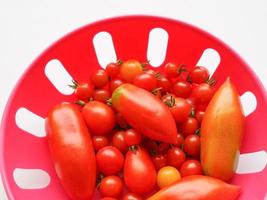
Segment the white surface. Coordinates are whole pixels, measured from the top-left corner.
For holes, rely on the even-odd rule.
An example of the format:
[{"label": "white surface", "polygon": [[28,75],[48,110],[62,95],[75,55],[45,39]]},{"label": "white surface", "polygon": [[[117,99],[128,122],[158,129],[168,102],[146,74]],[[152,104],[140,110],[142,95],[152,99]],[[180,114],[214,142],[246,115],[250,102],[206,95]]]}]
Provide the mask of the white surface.
[{"label": "white surface", "polygon": [[[0,0],[0,82],[0,115],[2,115],[7,99],[16,82],[29,64],[46,48],[53,42],[70,31],[93,21],[113,16],[129,14],[149,14],[169,17],[181,20],[198,26],[223,40],[239,53],[249,64],[267,87],[267,61],[266,57],[267,35],[267,0],[248,1],[238,0],[234,1],[230,0],[219,1],[207,0],[198,1],[192,0],[148,0],[144,1],[122,0],[101,0],[95,1],[91,0],[77,1],[60,0],[54,1],[50,0],[42,1],[22,1]],[[0,185],[0,200],[6,200],[2,187]]]}]

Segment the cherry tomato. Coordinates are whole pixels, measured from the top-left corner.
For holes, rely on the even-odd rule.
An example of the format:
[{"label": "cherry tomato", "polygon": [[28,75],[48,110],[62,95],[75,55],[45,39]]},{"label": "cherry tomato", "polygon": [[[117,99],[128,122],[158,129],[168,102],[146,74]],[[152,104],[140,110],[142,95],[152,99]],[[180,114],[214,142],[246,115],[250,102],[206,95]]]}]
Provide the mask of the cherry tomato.
[{"label": "cherry tomato", "polygon": [[123,196],[123,200],[143,200],[142,197],[139,196],[139,195],[132,193],[128,193]]},{"label": "cherry tomato", "polygon": [[108,176],[103,179],[102,179],[100,184],[99,186],[99,190],[102,196],[107,197],[118,197],[121,193],[123,188],[123,184],[121,179],[117,176]]},{"label": "cherry tomato", "polygon": [[88,83],[83,83],[85,82],[78,83],[77,81],[73,80],[73,85],[69,85],[74,89],[75,89],[75,94],[77,98],[77,99],[82,100],[87,100],[91,97],[92,97],[94,89],[93,85]]},{"label": "cherry tomato", "polygon": [[151,91],[157,87],[157,80],[155,76],[147,73],[144,73],[137,75],[133,81],[133,84],[141,88],[145,89],[149,91]]},{"label": "cherry tomato", "polygon": [[114,90],[118,87],[123,84],[123,81],[119,79],[113,79],[115,80],[111,80],[109,84],[109,88],[111,93],[113,93]]},{"label": "cherry tomato", "polygon": [[115,116],[113,111],[110,107],[105,104],[101,102],[95,101],[89,101],[82,109],[82,113],[86,123],[89,129],[93,134],[98,135],[105,135],[111,132],[115,125]]},{"label": "cherry tomato", "polygon": [[165,154],[167,153],[170,147],[170,145],[169,144],[164,142],[160,142],[160,144],[158,146],[158,153]]},{"label": "cherry tomato", "polygon": [[92,138],[94,149],[97,151],[102,148],[108,145],[108,140],[106,136],[95,136]]},{"label": "cherry tomato", "polygon": [[179,126],[180,127],[180,131],[182,132],[184,136],[192,135],[195,134],[196,130],[199,128],[199,124],[197,120],[196,119],[192,117],[189,117],[185,120],[187,121],[182,122]]},{"label": "cherry tomato", "polygon": [[93,95],[93,99],[97,101],[99,101],[105,103],[106,103],[106,101],[110,98],[110,94],[108,90],[104,89],[98,89],[94,91]]},{"label": "cherry tomato", "polygon": [[164,92],[170,92],[172,85],[169,79],[163,76],[161,76],[158,80],[158,87],[163,89],[161,90]]},{"label": "cherry tomato", "polygon": [[120,77],[121,77],[123,81],[131,83],[135,78],[135,77],[143,72],[143,69],[141,63],[139,61],[132,59],[131,59],[122,63],[120,69]]},{"label": "cherry tomato", "polygon": [[177,147],[181,147],[181,146],[184,142],[184,138],[182,134],[178,133],[177,136],[177,143],[174,145]]},{"label": "cherry tomato", "polygon": [[152,160],[157,171],[158,170],[162,168],[162,167],[166,166],[167,163],[166,156],[162,154],[159,154],[157,155],[153,157],[152,156]]},{"label": "cherry tomato", "polygon": [[114,77],[115,79],[118,75],[120,70],[120,65],[116,63],[109,63],[106,67],[106,68],[105,70],[108,76],[113,79]]},{"label": "cherry tomato", "polygon": [[129,128],[129,126],[125,119],[122,115],[122,114],[118,112],[118,114],[117,112],[115,116],[117,124],[122,128],[125,129]]},{"label": "cherry tomato", "polygon": [[172,89],[174,94],[178,97],[187,98],[190,94],[192,89],[191,88],[190,82],[189,84],[187,81],[183,81],[181,80],[179,81],[178,81],[174,84]]},{"label": "cherry tomato", "polygon": [[185,161],[182,165],[180,169],[180,174],[181,172],[182,177],[193,175],[199,175],[203,174],[201,164],[200,165],[199,161],[195,160],[189,160]]},{"label": "cherry tomato", "polygon": [[176,100],[175,101],[173,105],[171,105],[170,110],[176,122],[179,123],[187,120],[188,117],[190,113],[192,107],[191,106],[185,99],[178,97],[174,99]]},{"label": "cherry tomato", "polygon": [[181,149],[177,147],[174,147],[170,149],[169,150],[167,154],[167,164],[174,167],[179,168],[183,162],[184,162],[186,158],[185,154]]},{"label": "cherry tomato", "polygon": [[197,103],[204,104],[210,103],[209,102],[213,96],[214,92],[214,88],[208,84],[206,83],[201,83],[201,84],[197,86],[197,87],[193,89],[192,94],[192,95],[195,99]]},{"label": "cherry tomato", "polygon": [[190,135],[186,137],[184,142],[184,146],[183,150],[189,155],[194,157],[198,157],[200,153],[200,137],[197,135]]},{"label": "cherry tomato", "polygon": [[192,82],[200,84],[201,83],[203,83],[208,80],[209,76],[209,70],[208,72],[207,68],[199,66],[195,67],[189,74],[190,78]]},{"label": "cherry tomato", "polygon": [[167,63],[165,66],[165,73],[167,77],[173,78],[178,76],[179,75],[178,72],[179,69],[177,65],[173,63]]},{"label": "cherry tomato", "polygon": [[97,70],[95,73],[93,73],[91,77],[91,81],[95,87],[101,88],[102,87],[108,83],[108,74],[102,69]]},{"label": "cherry tomato", "polygon": [[203,118],[205,114],[205,111],[198,110],[196,113],[196,118],[201,125]]},{"label": "cherry tomato", "polygon": [[125,141],[126,143],[129,147],[133,145],[139,145],[141,142],[142,138],[141,134],[137,131],[133,129],[129,129],[125,131]]},{"label": "cherry tomato", "polygon": [[161,168],[158,173],[157,176],[157,183],[159,188],[163,188],[172,184],[177,181],[181,179],[181,176],[179,172],[175,167],[170,166],[166,166],[162,168]]},{"label": "cherry tomato", "polygon": [[128,149],[127,142],[126,144],[125,137],[125,132],[123,131],[117,131],[113,136],[112,141],[112,145],[119,149],[121,152],[125,153]]},{"label": "cherry tomato", "polygon": [[192,97],[190,97],[185,100],[191,105],[192,109],[195,109],[197,106],[196,100]]},{"label": "cherry tomato", "polygon": [[122,169],[124,162],[124,158],[122,154],[116,147],[110,146],[106,146],[98,151],[96,155],[97,166],[98,166],[99,171],[106,175],[112,175],[117,173]]},{"label": "cherry tomato", "polygon": [[104,198],[99,199],[101,200],[118,200],[116,198],[108,197],[104,197]]}]

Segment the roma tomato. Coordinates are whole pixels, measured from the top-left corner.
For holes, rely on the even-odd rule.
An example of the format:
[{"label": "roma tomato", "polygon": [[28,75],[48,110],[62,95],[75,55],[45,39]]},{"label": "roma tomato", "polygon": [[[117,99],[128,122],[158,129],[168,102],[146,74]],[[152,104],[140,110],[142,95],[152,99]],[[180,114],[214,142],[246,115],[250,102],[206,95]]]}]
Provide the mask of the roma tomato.
[{"label": "roma tomato", "polygon": [[97,151],[102,148],[108,145],[109,142],[106,136],[95,136],[91,139],[93,140],[93,145],[95,150]]},{"label": "roma tomato", "polygon": [[[170,111],[159,99],[149,92],[143,89],[137,87],[131,84],[123,84],[114,91],[112,95],[112,105],[117,111],[121,113],[129,124],[136,130],[150,138],[161,141],[169,143],[175,143],[177,133],[176,124]],[[158,123],[163,121],[165,123]]]},{"label": "roma tomato", "polygon": [[170,108],[170,110],[174,118],[177,123],[183,122],[187,120],[189,116],[190,112],[192,108],[191,106],[185,99],[177,97],[178,98],[175,98],[174,102],[171,102],[171,104],[167,104]]},{"label": "roma tomato", "polygon": [[110,133],[114,127],[115,125],[115,118],[113,110],[108,106],[105,104],[101,102],[95,101],[90,101],[83,107],[82,112],[84,118],[89,129],[93,134],[98,135],[105,135]]},{"label": "roma tomato", "polygon": [[125,131],[117,131],[113,136],[112,141],[112,145],[119,149],[122,153],[124,153],[128,150],[128,146],[125,139]]},{"label": "roma tomato", "polygon": [[173,86],[172,89],[174,94],[178,97],[187,98],[190,94],[192,89],[191,88],[190,82],[189,84],[187,81],[179,80],[181,81],[177,81]]},{"label": "roma tomato", "polygon": [[104,70],[100,69],[98,70],[94,73],[93,73],[91,77],[91,81],[95,87],[101,88],[102,87],[108,83],[108,75]]},{"label": "roma tomato", "polygon": [[162,167],[166,166],[167,162],[166,156],[162,154],[159,154],[157,155],[153,157],[152,156],[152,160],[157,171],[158,170],[162,168]]},{"label": "roma tomato", "polygon": [[194,157],[198,157],[200,154],[200,137],[197,135],[190,135],[186,137],[184,143],[183,150],[189,155]]},{"label": "roma tomato", "polygon": [[158,171],[157,178],[157,183],[159,188],[163,188],[172,184],[177,181],[181,179],[181,176],[178,170],[175,168],[171,166],[166,166],[162,168]]},{"label": "roma tomato", "polygon": [[167,154],[167,164],[174,167],[179,168],[185,160],[186,158],[185,154],[181,149],[177,147],[174,147],[170,149],[169,150]]},{"label": "roma tomato", "polygon": [[197,86],[197,87],[192,90],[192,96],[196,101],[197,103],[202,104],[208,104],[212,97],[213,97],[214,93],[214,88],[207,83],[202,83]]},{"label": "roma tomato", "polygon": [[120,69],[120,77],[121,77],[123,81],[127,82],[132,83],[136,76],[142,73],[143,72],[143,68],[141,63],[139,61],[132,59],[131,59],[122,63]]},{"label": "roma tomato", "polygon": [[123,184],[121,179],[117,176],[108,176],[104,178],[103,178],[99,186],[99,190],[102,196],[107,197],[118,197],[121,193],[123,188]]},{"label": "roma tomato", "polygon": [[106,103],[106,101],[110,98],[110,94],[108,90],[106,89],[96,89],[93,93],[93,99],[97,101],[99,101],[105,103]]},{"label": "roma tomato", "polygon": [[180,169],[180,174],[181,172],[182,177],[196,175],[201,175],[203,173],[202,170],[201,163],[200,165],[199,161],[195,160],[187,160],[187,161],[183,163]]},{"label": "roma tomato", "polygon": [[157,80],[155,76],[147,73],[143,73],[138,75],[137,75],[133,81],[133,84],[137,86],[146,90],[151,91],[157,87]]},{"label": "roma tomato", "polygon": [[125,163],[124,168],[124,175],[125,183],[129,190],[135,193],[139,194],[143,194],[151,191],[155,185],[156,183],[156,171],[152,161],[148,153],[143,148],[138,146],[133,150],[128,151],[126,155]]},{"label": "roma tomato", "polygon": [[139,195],[132,193],[128,193],[123,196],[123,200],[143,200]]},{"label": "roma tomato", "polygon": [[137,131],[133,129],[129,129],[125,131],[125,141],[126,143],[129,147],[133,145],[139,145],[141,142],[142,138],[141,134]]},{"label": "roma tomato", "polygon": [[123,81],[119,79],[113,79],[115,80],[111,80],[109,84],[109,88],[111,93],[113,93],[114,90],[118,87],[123,84]]},{"label": "roma tomato", "polygon": [[69,85],[74,89],[75,89],[75,94],[77,98],[77,99],[82,100],[89,100],[89,98],[91,98],[93,94],[94,88],[92,84],[82,82],[80,83],[76,82],[78,81],[73,80],[73,85]]},{"label": "roma tomato", "polygon": [[195,83],[199,84],[202,83],[206,82],[209,78],[209,72],[207,68],[200,66],[198,66],[194,68],[189,74],[189,76],[192,82]]},{"label": "roma tomato", "polygon": [[169,79],[163,76],[162,76],[158,78],[158,88],[162,88],[162,91],[165,92],[170,92],[172,85]]},{"label": "roma tomato", "polygon": [[106,67],[105,72],[106,70],[107,75],[112,79],[116,78],[118,75],[120,71],[120,65],[117,63],[109,63]]},{"label": "roma tomato", "polygon": [[173,78],[178,76],[179,74],[178,72],[179,68],[176,64],[172,63],[167,63],[165,66],[165,73],[167,76],[168,77]]},{"label": "roma tomato", "polygon": [[79,200],[86,199],[91,199],[93,193],[95,188],[96,176],[96,166],[95,155],[90,135],[79,109],[75,106],[69,103],[61,103],[50,110],[46,119],[45,123],[49,148],[56,171],[60,181],[64,189],[70,198]]},{"label": "roma tomato", "polygon": [[198,128],[199,128],[199,124],[197,120],[196,119],[192,117],[188,117],[186,121],[185,121],[179,125],[180,129],[180,130],[183,134],[185,136],[191,135],[195,134]]}]

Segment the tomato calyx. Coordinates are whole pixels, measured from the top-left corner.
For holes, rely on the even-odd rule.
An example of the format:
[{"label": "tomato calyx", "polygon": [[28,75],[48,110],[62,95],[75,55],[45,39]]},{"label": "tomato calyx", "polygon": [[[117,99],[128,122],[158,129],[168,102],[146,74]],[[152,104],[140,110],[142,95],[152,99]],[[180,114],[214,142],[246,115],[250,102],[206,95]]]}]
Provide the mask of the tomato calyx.
[{"label": "tomato calyx", "polygon": [[73,89],[76,89],[78,86],[78,81],[77,81],[73,79],[72,82],[72,84],[67,85]]},{"label": "tomato calyx", "polygon": [[141,65],[143,69],[144,71],[145,69],[150,63],[150,61],[148,60],[146,61],[141,63]]},{"label": "tomato calyx", "polygon": [[189,115],[191,117],[195,117],[196,114],[195,109],[192,108]]},{"label": "tomato calyx", "polygon": [[74,103],[83,107],[86,105],[86,101],[85,103],[83,100],[79,100]]},{"label": "tomato calyx", "polygon": [[162,87],[159,87],[154,89],[150,92],[155,95],[158,93],[158,92],[162,90]]},{"label": "tomato calyx", "polygon": [[129,151],[133,151],[134,152],[138,150],[138,146],[137,145],[133,145],[129,147]]},{"label": "tomato calyx", "polygon": [[216,81],[214,78],[211,78],[207,79],[206,83],[211,86],[215,86],[217,82]]},{"label": "tomato calyx", "polygon": [[185,68],[185,64],[180,64],[178,67],[177,72],[179,76],[182,72],[186,72],[188,70]]},{"label": "tomato calyx", "polygon": [[171,94],[170,96],[170,100],[166,100],[164,103],[169,107],[173,107],[175,104],[175,99]]}]

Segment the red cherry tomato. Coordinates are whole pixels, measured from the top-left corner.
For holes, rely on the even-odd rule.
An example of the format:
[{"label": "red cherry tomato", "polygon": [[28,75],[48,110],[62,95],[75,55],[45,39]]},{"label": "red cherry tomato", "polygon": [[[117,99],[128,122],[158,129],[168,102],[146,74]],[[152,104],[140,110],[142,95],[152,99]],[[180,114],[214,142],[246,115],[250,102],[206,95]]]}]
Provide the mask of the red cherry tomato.
[{"label": "red cherry tomato", "polygon": [[108,176],[103,179],[102,179],[100,184],[99,186],[99,190],[102,196],[107,197],[118,197],[121,193],[123,188],[123,184],[121,179],[117,176]]},{"label": "red cherry tomato", "polygon": [[91,77],[91,81],[95,87],[101,88],[102,87],[108,83],[108,74],[102,69],[97,70],[95,73],[93,73]]},{"label": "red cherry tomato", "polygon": [[192,108],[190,104],[184,99],[179,97],[177,97],[176,99],[175,97],[174,104],[172,105],[170,105],[170,110],[176,122],[179,123],[187,120],[188,117]]},{"label": "red cherry tomato", "polygon": [[132,193],[128,193],[123,196],[123,200],[143,200],[139,195]]},{"label": "red cherry tomato", "polygon": [[181,172],[182,177],[193,175],[199,175],[203,174],[201,164],[200,165],[199,161],[195,160],[189,160],[185,161],[182,165],[180,169],[180,174]]},{"label": "red cherry tomato", "polygon": [[184,142],[184,138],[182,134],[178,133],[177,136],[177,143],[173,146],[180,147],[181,147],[181,146]]},{"label": "red cherry tomato", "polygon": [[133,145],[139,145],[141,143],[142,137],[140,133],[133,129],[129,129],[125,131],[125,141],[126,143],[129,147]]},{"label": "red cherry tomato", "polygon": [[115,116],[113,111],[110,107],[105,104],[101,102],[95,101],[89,101],[82,109],[82,113],[88,127],[91,132],[96,135],[105,135],[111,132],[115,125]]},{"label": "red cherry tomato", "polygon": [[205,104],[209,103],[209,102],[213,96],[214,92],[214,88],[208,84],[206,83],[201,83],[201,84],[197,86],[197,87],[193,89],[192,94],[192,95],[195,99],[197,103],[201,104]]},{"label": "red cherry tomato", "polygon": [[106,146],[98,151],[96,155],[97,166],[98,166],[99,171],[106,175],[112,175],[117,173],[122,169],[124,162],[124,158],[122,154],[116,147],[110,146]]},{"label": "red cherry tomato", "polygon": [[198,110],[196,113],[196,118],[201,125],[203,118],[205,114],[205,111]]},{"label": "red cherry tomato", "polygon": [[121,152],[125,153],[128,149],[127,142],[126,144],[125,137],[125,132],[123,131],[117,131],[113,136],[112,141],[112,145],[119,149]]},{"label": "red cherry tomato", "polygon": [[165,73],[167,77],[173,78],[178,76],[179,75],[178,72],[179,69],[177,65],[173,63],[167,63],[165,66]]},{"label": "red cherry tomato", "polygon": [[124,177],[125,183],[129,190],[135,193],[139,194],[143,194],[151,191],[154,187],[156,183],[156,171],[152,161],[148,153],[141,147],[136,147],[136,149],[128,151],[126,155],[125,163],[124,168]]},{"label": "red cherry tomato", "polygon": [[184,136],[192,135],[196,133],[197,129],[199,128],[199,124],[197,120],[196,119],[192,117],[188,117],[183,123],[181,123],[179,127],[180,127],[180,131],[182,132]]},{"label": "red cherry tomato", "polygon": [[115,79],[118,75],[120,70],[120,65],[116,63],[109,63],[106,67],[106,68],[105,70],[108,76],[113,79],[114,77]]},{"label": "red cherry tomato", "polygon": [[79,83],[73,80],[73,85],[71,85],[69,86],[75,89],[75,94],[77,98],[77,99],[82,100],[87,100],[92,97],[94,89],[93,85],[88,83],[82,83],[84,82]]},{"label": "red cherry tomato", "polygon": [[108,140],[106,136],[95,136],[92,138],[94,149],[97,151],[102,148],[108,145]]},{"label": "red cherry tomato", "polygon": [[111,93],[113,93],[114,90],[118,87],[123,84],[123,81],[119,79],[113,79],[115,80],[111,80],[109,84],[109,88]]},{"label": "red cherry tomato", "polygon": [[197,84],[203,83],[208,80],[209,76],[209,70],[208,72],[207,68],[199,66],[195,67],[189,74],[190,78],[193,83],[199,83]]},{"label": "red cherry tomato", "polygon": [[190,82],[189,84],[187,81],[183,81],[181,80],[179,81],[178,81],[174,84],[172,89],[174,94],[178,97],[187,98],[190,94],[192,89],[191,88]]},{"label": "red cherry tomato", "polygon": [[145,89],[149,91],[151,91],[157,87],[157,80],[155,76],[147,73],[144,73],[137,75],[133,81],[133,84],[141,88]]},{"label": "red cherry tomato", "polygon": [[185,100],[191,105],[192,109],[195,109],[197,106],[196,100],[192,97],[190,97]]},{"label": "red cherry tomato", "polygon": [[118,200],[116,198],[108,197],[104,197],[104,198],[99,199],[101,200]]},{"label": "red cherry tomato", "polygon": [[181,149],[177,147],[174,147],[170,149],[169,150],[167,154],[167,164],[174,167],[179,168],[185,160],[186,158],[185,154]]},{"label": "red cherry tomato", "polygon": [[170,147],[170,145],[168,143],[162,142],[158,145],[158,153],[165,154],[167,153]]},{"label": "red cherry tomato", "polygon": [[125,119],[122,115],[122,114],[118,112],[117,114],[116,112],[116,116],[115,116],[117,124],[122,128],[125,129],[129,128],[129,126]]},{"label": "red cherry tomato", "polygon": [[158,80],[158,88],[162,88],[162,91],[165,92],[170,92],[172,85],[170,81],[170,80],[165,77],[161,76]]},{"label": "red cherry tomato", "polygon": [[142,73],[143,71],[143,69],[141,63],[139,61],[132,59],[131,59],[122,63],[120,69],[120,77],[121,77],[123,81],[127,82],[132,83],[136,76]]},{"label": "red cherry tomato", "polygon": [[110,98],[110,94],[108,90],[104,89],[98,89],[94,91],[93,95],[93,99],[97,101],[99,101],[105,103],[106,103],[106,101]]},{"label": "red cherry tomato", "polygon": [[150,69],[146,70],[143,72],[154,76],[155,76],[156,72],[154,70]]},{"label": "red cherry tomato", "polygon": [[167,162],[166,156],[162,154],[158,154],[160,155],[157,155],[153,157],[152,156],[152,160],[157,171],[158,170],[162,168],[162,167],[166,166]]},{"label": "red cherry tomato", "polygon": [[184,143],[184,149],[183,147],[184,152],[191,156],[196,157],[198,157],[200,154],[200,137],[197,135],[190,135],[186,137]]}]

